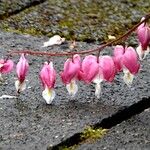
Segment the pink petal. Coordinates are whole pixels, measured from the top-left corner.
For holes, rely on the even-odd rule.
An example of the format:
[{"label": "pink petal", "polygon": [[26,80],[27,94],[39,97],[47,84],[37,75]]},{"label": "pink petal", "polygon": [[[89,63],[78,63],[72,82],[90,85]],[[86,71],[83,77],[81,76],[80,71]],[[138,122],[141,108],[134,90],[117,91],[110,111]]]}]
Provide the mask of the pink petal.
[{"label": "pink petal", "polygon": [[137,35],[140,43],[141,43],[143,50],[147,50],[147,48],[150,42],[150,29],[147,24],[144,26],[139,26],[137,30]]},{"label": "pink petal", "polygon": [[114,57],[121,55],[123,55],[125,51],[123,46],[121,45],[116,45],[113,52]]},{"label": "pink petal", "polygon": [[8,72],[12,71],[14,64],[12,60],[5,60],[1,59],[0,61],[0,65],[2,65],[0,68],[0,73],[10,73]]},{"label": "pink petal", "polygon": [[103,77],[106,81],[110,81],[111,82],[114,78],[116,73],[115,69],[115,65],[113,60],[112,57],[108,56],[103,56],[101,57],[100,57],[99,61],[99,65],[102,70],[103,76]]},{"label": "pink petal", "polygon": [[86,56],[83,61],[82,63],[81,72],[80,70],[79,78],[87,83],[90,83],[98,73],[99,71],[99,64],[97,62],[97,57],[92,55],[88,55],[90,56]]},{"label": "pink petal", "polygon": [[120,72],[122,69],[122,57],[125,51],[124,47],[120,45],[117,45],[114,50],[114,57],[113,58],[115,66],[117,72]]},{"label": "pink petal", "polygon": [[25,77],[28,71],[29,66],[28,62],[25,57],[24,54],[22,54],[19,61],[16,66],[16,71],[18,78],[21,83],[25,80]]},{"label": "pink petal", "polygon": [[124,56],[123,55],[122,61],[123,65],[131,72],[129,73],[135,74],[139,71],[140,65],[138,61],[138,57],[136,51],[133,49],[135,48],[129,47],[127,48],[126,48]]},{"label": "pink petal", "polygon": [[56,71],[54,70],[52,62],[49,64],[46,62],[43,67],[40,73],[40,78],[45,89],[46,87],[50,88],[53,88],[56,80]]}]

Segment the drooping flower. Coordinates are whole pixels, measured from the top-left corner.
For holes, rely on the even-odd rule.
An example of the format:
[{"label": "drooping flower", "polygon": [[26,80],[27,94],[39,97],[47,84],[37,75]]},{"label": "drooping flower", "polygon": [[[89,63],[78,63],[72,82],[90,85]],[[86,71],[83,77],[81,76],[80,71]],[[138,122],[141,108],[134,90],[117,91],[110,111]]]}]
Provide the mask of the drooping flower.
[{"label": "drooping flower", "polygon": [[124,48],[123,46],[119,45],[117,45],[114,50],[114,57],[113,57],[116,69],[117,72],[123,70],[124,74],[124,75],[123,79],[125,83],[129,86],[131,86],[134,76],[134,75],[138,73],[140,66],[140,65],[138,61],[138,57],[136,52],[134,48],[130,47],[126,47]]},{"label": "drooping flower", "polygon": [[[150,37],[150,28],[146,22],[142,23],[137,29],[137,35],[139,42],[139,46],[136,48],[138,49],[136,49],[140,59],[144,58],[149,52],[150,50],[149,51]],[[141,20],[142,22],[144,18],[145,19],[144,16]]]},{"label": "drooping flower", "polygon": [[108,56],[101,56],[99,59],[99,65],[102,71],[102,74],[103,80],[107,81],[112,82],[115,76],[116,72],[115,65],[112,57]]},{"label": "drooping flower", "polygon": [[116,45],[114,49],[113,54],[114,55],[113,58],[116,70],[116,72],[118,72],[122,71],[123,67],[122,69],[122,58],[125,51],[124,47],[121,45]]},{"label": "drooping flower", "polygon": [[64,69],[62,73],[61,71],[61,78],[63,82],[66,86],[67,90],[72,97],[76,95],[74,94],[76,94],[78,90],[78,85],[77,87],[76,80],[77,80],[80,69],[81,64],[80,60],[80,56],[78,55],[74,55],[72,59],[67,59],[67,60],[64,65]]},{"label": "drooping flower", "polygon": [[90,83],[92,82],[96,83],[95,88],[95,94],[99,99],[99,93],[101,92],[99,92],[101,88],[99,85],[100,85],[101,80],[98,74],[99,72],[99,64],[97,59],[99,59],[95,56],[91,55],[87,56],[86,56],[83,61],[81,67],[81,69],[79,75],[79,79],[82,80],[86,83]]},{"label": "drooping flower", "polygon": [[101,82],[103,81],[107,81],[112,82],[115,76],[116,72],[115,65],[112,57],[108,56],[100,56],[99,59],[99,71],[97,75],[94,79],[93,82],[96,83],[95,91],[95,95],[99,98],[100,97],[101,89]]},{"label": "drooping flower", "polygon": [[11,72],[13,68],[14,64],[12,60],[8,60],[0,59],[0,80],[3,80],[2,75],[3,74],[5,74]]},{"label": "drooping flower", "polygon": [[0,62],[0,73],[5,74],[3,73],[8,73],[12,71],[14,64],[12,60],[7,60],[1,59]]},{"label": "drooping flower", "polygon": [[122,62],[123,68],[124,76],[123,78],[125,83],[129,86],[130,86],[133,80],[135,74],[137,74],[139,70],[140,66],[139,62],[138,61],[138,57],[136,51],[135,52],[134,48],[130,47],[126,48],[125,47],[125,52],[122,58]]},{"label": "drooping flower", "polygon": [[53,63],[51,61],[50,63],[46,62],[45,62],[43,67],[39,75],[40,78],[43,86],[44,88],[43,92],[42,93],[43,98],[45,99],[47,104],[51,104],[56,95],[54,90],[53,89],[55,84],[56,78],[56,72],[53,67]]},{"label": "drooping flower", "polygon": [[16,71],[18,79],[15,83],[15,86],[18,93],[26,89],[25,77],[26,77],[29,67],[28,61],[27,60],[24,55],[25,54],[22,54],[19,61],[16,66]]},{"label": "drooping flower", "polygon": [[146,59],[144,58],[149,54],[150,50],[149,45],[146,50],[142,50],[144,49],[142,47],[140,43],[139,45],[136,49],[136,51],[138,55],[140,60]]},{"label": "drooping flower", "polygon": [[98,74],[99,70],[99,65],[97,61],[97,57],[93,55],[88,55],[90,56],[86,56],[83,61],[81,67],[81,69],[79,73],[79,79],[82,80],[87,83],[91,83],[97,74]]}]

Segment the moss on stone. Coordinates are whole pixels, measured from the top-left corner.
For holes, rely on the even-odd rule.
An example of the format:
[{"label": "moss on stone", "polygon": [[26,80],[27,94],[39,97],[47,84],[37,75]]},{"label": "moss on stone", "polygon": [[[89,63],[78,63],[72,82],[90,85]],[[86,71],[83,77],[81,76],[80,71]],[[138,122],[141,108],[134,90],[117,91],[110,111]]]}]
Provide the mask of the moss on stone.
[{"label": "moss on stone", "polygon": [[76,150],[78,146],[74,145],[76,146],[68,147],[63,146],[65,147],[59,147],[59,150]]},{"label": "moss on stone", "polygon": [[[85,128],[83,132],[82,132],[80,137],[82,142],[77,145],[74,145],[69,147],[65,146],[67,145],[61,146],[57,149],[62,150],[73,150],[77,149],[78,146],[86,142],[92,142],[96,140],[101,138],[107,133],[108,129],[101,129],[103,128],[93,129],[92,127],[88,127],[86,128]],[[51,149],[49,148],[48,148],[49,150]]]},{"label": "moss on stone", "polygon": [[38,30],[34,28],[20,29],[14,29],[10,27],[9,28],[7,24],[3,24],[3,29],[4,31],[16,33],[21,34],[29,34],[35,36],[36,35],[40,36],[38,35],[43,35],[40,30],[39,32]]},{"label": "moss on stone", "polygon": [[91,127],[87,127],[83,132],[81,136],[81,139],[83,139],[87,141],[91,141],[101,138],[105,135],[108,130],[109,129],[101,129],[103,128],[94,129]]},{"label": "moss on stone", "polygon": [[0,28],[9,31],[13,31],[22,33],[26,33],[34,35],[40,35],[53,36],[54,34],[58,34],[65,37],[68,41],[73,38],[80,41],[108,41],[108,35],[113,35],[117,37],[124,33],[136,23],[139,21],[141,17],[150,11],[149,3],[142,0],[121,0],[117,1],[113,0],[109,1],[102,1],[96,0],[92,1],[84,1],[76,0],[78,1],[64,0],[48,0],[40,5],[26,9],[20,13],[16,15],[10,17],[6,19],[0,23]]}]

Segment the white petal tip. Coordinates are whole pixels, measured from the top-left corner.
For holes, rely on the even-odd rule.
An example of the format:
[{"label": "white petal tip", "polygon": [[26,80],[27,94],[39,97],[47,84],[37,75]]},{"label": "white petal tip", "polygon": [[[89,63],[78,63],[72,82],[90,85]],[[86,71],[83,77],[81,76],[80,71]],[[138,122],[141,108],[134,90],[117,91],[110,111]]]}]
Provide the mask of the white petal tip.
[{"label": "white petal tip", "polygon": [[26,88],[26,83],[24,82],[20,83],[20,81],[18,80],[15,82],[15,86],[18,93],[24,91]]},{"label": "white petal tip", "polygon": [[55,94],[56,95],[54,90],[46,88],[42,93],[42,95],[45,100],[47,104],[51,104],[54,98],[55,98]]},{"label": "white petal tip", "polygon": [[76,94],[78,90],[78,87],[75,81],[71,81],[70,83],[66,85],[66,88],[68,92],[71,97],[75,97]]},{"label": "white petal tip", "polygon": [[138,55],[140,60],[142,61],[143,59],[144,53],[140,44],[136,49],[136,51]]},{"label": "white petal tip", "polygon": [[150,48],[148,47],[147,46],[147,50],[143,50],[140,44],[136,49],[137,55],[138,53],[139,58],[141,61],[146,58],[146,57],[149,53],[150,52]]},{"label": "white petal tip", "polygon": [[99,100],[101,93],[101,84],[99,83],[98,82],[95,86],[95,95]]},{"label": "white petal tip", "polygon": [[149,53],[150,52],[150,48],[148,46],[147,50],[144,51],[144,55],[143,58],[144,60]]},{"label": "white petal tip", "polygon": [[1,74],[0,75],[0,82],[3,82],[4,80]]},{"label": "white petal tip", "polygon": [[124,74],[123,79],[127,86],[130,87],[131,87],[134,77],[135,76],[128,71],[124,71]]}]

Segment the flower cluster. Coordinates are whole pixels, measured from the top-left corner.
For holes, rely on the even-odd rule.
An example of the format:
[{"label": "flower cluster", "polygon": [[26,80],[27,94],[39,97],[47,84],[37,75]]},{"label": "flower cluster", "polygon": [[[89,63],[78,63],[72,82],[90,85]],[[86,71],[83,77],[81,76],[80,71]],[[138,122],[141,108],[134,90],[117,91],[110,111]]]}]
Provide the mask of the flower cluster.
[{"label": "flower cluster", "polygon": [[[123,70],[124,74],[124,80],[127,85],[130,86],[132,82],[134,75],[138,73],[140,66],[139,62],[138,61],[138,56],[134,48],[130,47],[124,47],[120,45],[117,45],[114,49],[114,53],[113,57],[106,55],[97,57],[93,55],[89,55],[84,58],[82,62],[80,56],[81,55],[76,54],[71,58],[67,59],[65,63],[64,64],[64,68],[62,72],[60,73],[62,81],[66,86],[66,88],[69,94],[73,97],[77,92],[78,91],[77,80],[80,81],[79,80],[89,84],[92,82],[95,83],[95,94],[99,99],[101,91],[101,85],[100,87],[101,82],[105,81],[112,82],[114,79],[116,74],[121,71]],[[40,79],[42,83],[44,89],[42,93],[43,98],[45,99],[47,104],[51,104],[52,100],[54,99],[55,95],[54,87],[56,79],[56,72],[53,66],[53,62],[45,62],[39,74]],[[24,55],[25,54],[22,54],[19,61],[16,66],[16,71],[18,80],[15,83],[16,89],[18,93],[24,90],[25,90],[26,86],[25,82],[25,78],[27,74],[29,66],[28,62]],[[1,67],[0,69],[1,73],[6,73],[12,70],[13,68],[13,62],[10,60],[0,60],[1,64],[0,63]]]},{"label": "flower cluster", "polygon": [[[105,56],[100,56],[88,55],[82,60],[79,53],[73,54],[71,58],[68,58],[64,64],[63,70],[60,74],[62,81],[65,85],[68,92],[71,97],[74,97],[78,90],[77,81],[82,81],[86,83],[86,84],[95,83],[95,94],[98,99],[101,93],[101,82],[112,82],[117,74],[122,71],[124,74],[123,79],[126,84],[130,87],[135,75],[139,72],[140,66],[139,60],[143,59],[149,51],[150,35],[150,29],[147,23],[141,22],[136,31],[139,43],[139,45],[136,50],[132,46],[127,47],[121,46],[123,45],[118,45],[114,47],[113,56],[103,55]],[[45,100],[47,104],[51,104],[56,95],[54,89],[56,78],[56,72],[53,66],[53,62],[45,62],[39,74],[39,77],[41,81],[43,86],[43,90],[42,95]],[[22,92],[26,87],[25,78],[29,69],[29,65],[24,53],[22,53],[19,61],[16,66],[16,72],[18,80],[15,82],[15,86],[18,93]],[[2,74],[9,73],[13,68],[14,64],[12,60],[6,59],[0,59],[0,75]],[[143,22],[143,17],[142,20]]]}]

